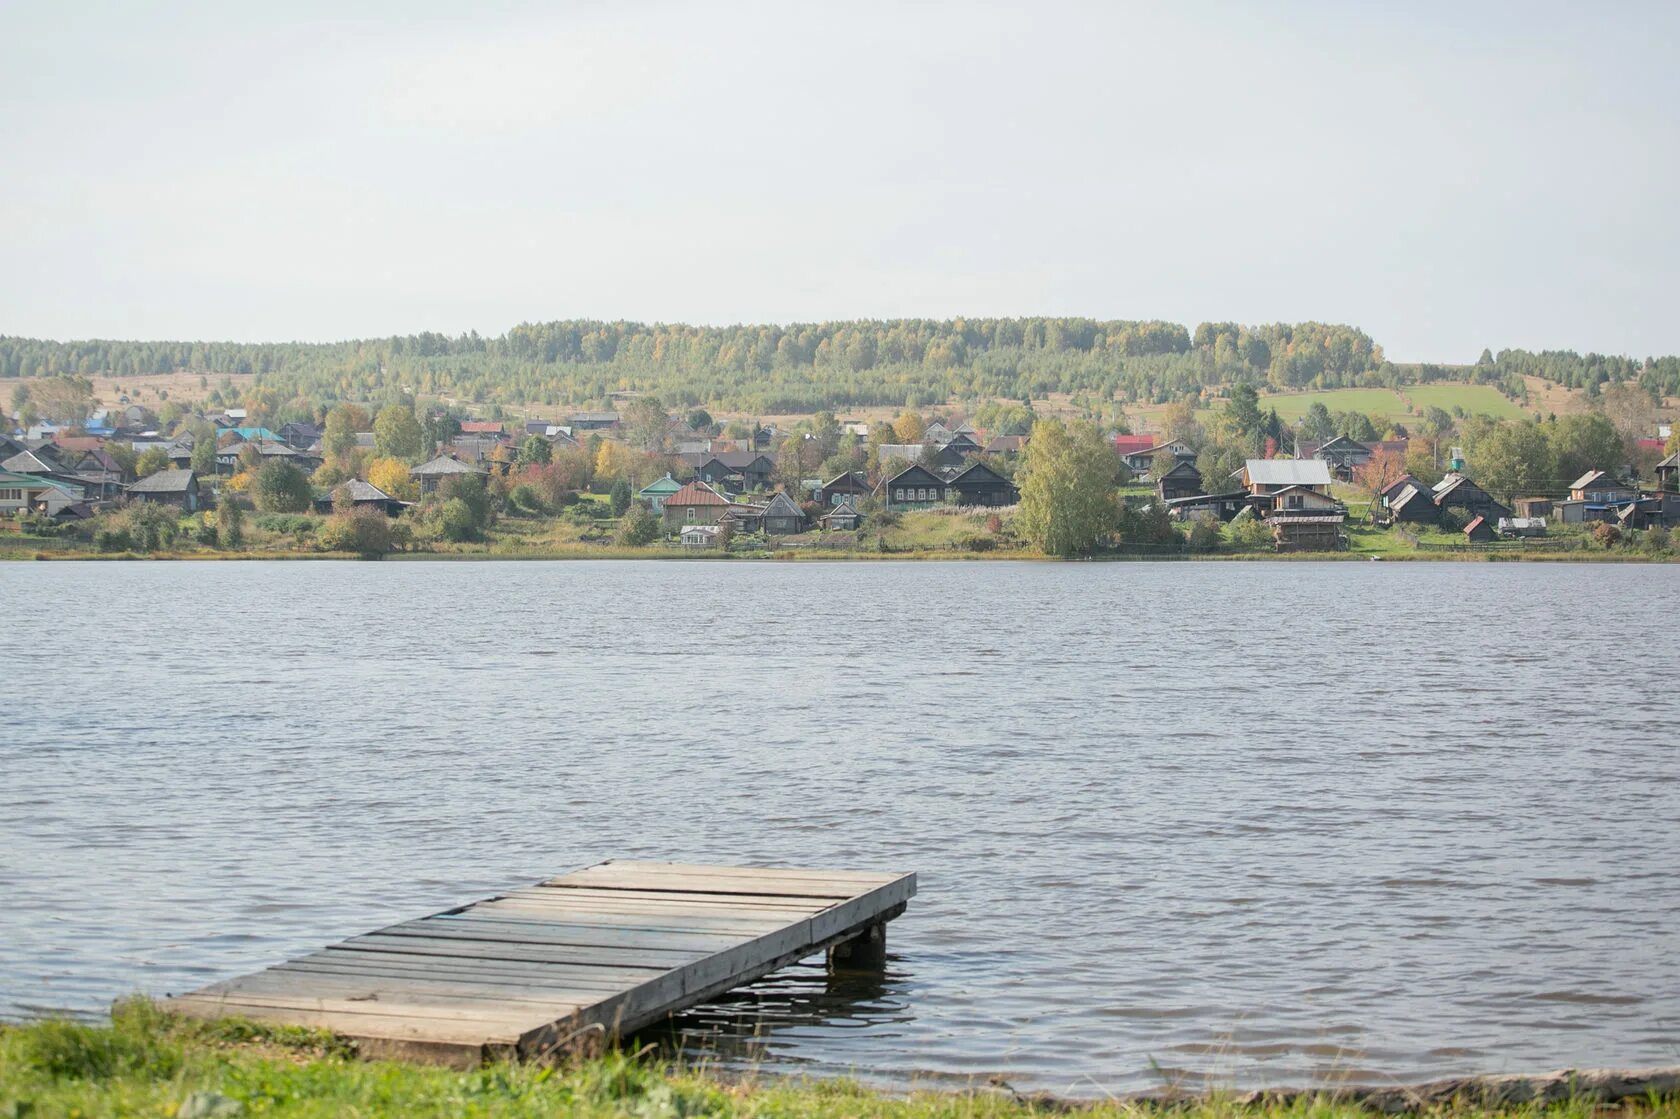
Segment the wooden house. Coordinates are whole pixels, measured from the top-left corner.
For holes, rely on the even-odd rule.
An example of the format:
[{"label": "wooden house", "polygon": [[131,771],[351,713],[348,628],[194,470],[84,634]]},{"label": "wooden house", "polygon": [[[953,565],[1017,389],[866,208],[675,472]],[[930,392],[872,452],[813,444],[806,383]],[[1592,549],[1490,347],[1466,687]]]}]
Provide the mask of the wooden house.
[{"label": "wooden house", "polygon": [[575,430],[592,431],[616,428],[621,420],[617,411],[593,411],[570,414],[566,424]]},{"label": "wooden house", "polygon": [[1236,475],[1252,496],[1269,496],[1288,487],[1304,487],[1328,495],[1333,480],[1326,463],[1321,460],[1249,459]]},{"label": "wooden house", "polygon": [[1436,505],[1431,492],[1418,483],[1409,483],[1395,496],[1389,500],[1387,511],[1389,523],[1438,524],[1440,517],[1440,507]]},{"label": "wooden house", "polygon": [[1655,473],[1658,489],[1668,493],[1680,493],[1680,451],[1667,456],[1656,464]]},{"label": "wooden house", "polygon": [[1495,531],[1493,526],[1485,516],[1477,515],[1465,527],[1463,531],[1466,541],[1474,544],[1491,542],[1495,537]]},{"label": "wooden house", "polygon": [[663,524],[668,531],[676,531],[687,525],[701,524],[714,525],[731,506],[729,499],[702,481],[689,482],[664,499],[662,510]]},{"label": "wooden house", "polygon": [[408,508],[409,504],[387,493],[375,485],[360,479],[351,479],[335,487],[327,496],[315,498],[315,509],[321,513],[331,513],[337,511],[341,500],[356,508],[374,508],[389,516],[396,516]]},{"label": "wooden house", "polygon": [[1570,487],[1570,499],[1587,503],[1589,507],[1593,505],[1618,505],[1638,499],[1638,490],[1633,486],[1617,481],[1604,470],[1590,470],[1573,482]]},{"label": "wooden house", "polygon": [[0,514],[12,514],[31,507],[44,499],[73,503],[84,500],[86,493],[81,487],[46,475],[0,470]]},{"label": "wooden house", "polygon": [[126,487],[129,500],[158,504],[170,505],[188,513],[197,511],[199,507],[200,488],[196,475],[190,470],[171,469],[157,472]]},{"label": "wooden house", "polygon": [[1271,495],[1271,509],[1278,515],[1327,515],[1344,513],[1343,506],[1334,498],[1313,487],[1305,485],[1294,485],[1278,490]]},{"label": "wooden house", "polygon": [[762,515],[764,532],[769,535],[790,535],[804,531],[805,519],[802,509],[784,492],[777,492],[766,505]]},{"label": "wooden house", "polygon": [[1190,520],[1197,517],[1212,516],[1223,522],[1229,522],[1250,505],[1248,492],[1240,490],[1216,495],[1200,494],[1170,499],[1163,503],[1170,517],[1179,520]]},{"label": "wooden house", "polygon": [[861,526],[861,517],[853,503],[853,498],[847,495],[827,513],[821,516],[818,521],[824,529],[832,531],[855,531]]},{"label": "wooden house", "polygon": [[1134,475],[1145,475],[1151,471],[1156,455],[1169,450],[1179,462],[1193,462],[1197,456],[1195,450],[1181,440],[1174,439],[1158,443],[1146,440],[1150,444],[1140,448],[1135,446],[1134,437],[1116,437],[1116,445],[1123,462]]},{"label": "wooden house", "polygon": [[1156,488],[1157,496],[1163,503],[1180,498],[1197,496],[1202,493],[1203,476],[1193,462],[1179,461],[1169,470],[1156,479]]},{"label": "wooden house", "polygon": [[814,498],[823,505],[837,506],[848,498],[859,500],[870,492],[866,474],[861,471],[850,471],[840,474],[821,485]]},{"label": "wooden house", "polygon": [[1512,511],[1489,495],[1475,483],[1463,475],[1455,472],[1447,474],[1433,489],[1433,500],[1441,511],[1452,509],[1460,510],[1468,517],[1482,516],[1492,521],[1512,515]]},{"label": "wooden house", "polygon": [[1321,443],[1303,440],[1296,443],[1296,458],[1316,458],[1324,461],[1329,465],[1334,476],[1344,481],[1351,481],[1354,471],[1370,462],[1380,452],[1385,452],[1403,459],[1409,443],[1403,440],[1363,443],[1339,434]]},{"label": "wooden house", "polygon": [[994,436],[987,440],[982,450],[984,454],[1013,455],[1020,453],[1025,447],[1028,438],[1024,435],[1010,434]]},{"label": "wooden house", "polygon": [[682,484],[675,481],[668,471],[665,476],[641,488],[636,496],[645,502],[654,513],[662,513],[665,499],[681,490]]},{"label": "wooden house", "polygon": [[763,533],[765,525],[764,518],[768,504],[735,501],[718,516],[717,523],[720,526],[727,524],[739,535],[754,535]]},{"label": "wooden house", "polygon": [[925,508],[946,503],[947,483],[927,468],[919,465],[911,465],[900,471],[881,485],[888,509],[909,508]]},{"label": "wooden house", "polygon": [[1275,547],[1280,552],[1340,550],[1345,544],[1343,529],[1345,517],[1340,514],[1325,516],[1278,514],[1267,519],[1266,524],[1273,529]]},{"label": "wooden house", "polygon": [[721,451],[698,456],[701,460],[695,467],[696,479],[716,489],[722,489],[737,493],[762,490],[768,487],[775,468],[775,460],[769,455],[751,451]]},{"label": "wooden house", "polygon": [[1017,504],[1019,500],[1019,491],[1011,481],[984,463],[976,461],[953,475],[946,481],[948,498],[954,504],[964,506],[999,507]]},{"label": "wooden house", "polygon": [[963,455],[971,455],[980,453],[982,449],[981,445],[967,432],[953,432],[943,445],[956,450]]},{"label": "wooden house", "polygon": [[949,446],[940,446],[932,444],[883,444],[878,445],[877,455],[883,471],[890,470],[893,463],[918,464],[925,462],[935,468],[958,467],[964,463],[964,456],[962,452]]},{"label": "wooden house", "polygon": [[447,455],[440,455],[409,470],[409,477],[419,483],[422,494],[433,494],[445,479],[467,475],[487,476],[486,470]]},{"label": "wooden house", "polygon": [[1554,499],[1547,497],[1526,497],[1514,499],[1516,517],[1521,518],[1540,518],[1552,516],[1554,507]]}]

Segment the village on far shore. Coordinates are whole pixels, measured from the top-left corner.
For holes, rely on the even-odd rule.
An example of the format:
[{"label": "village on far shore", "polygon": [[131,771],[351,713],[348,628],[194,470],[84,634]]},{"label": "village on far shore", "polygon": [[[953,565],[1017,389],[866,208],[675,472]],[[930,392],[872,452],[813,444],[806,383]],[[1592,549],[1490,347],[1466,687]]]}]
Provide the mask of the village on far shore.
[{"label": "village on far shore", "polygon": [[[343,403],[274,427],[240,406],[182,414],[165,426],[150,409],[132,403],[0,429],[0,555],[53,551],[133,554],[231,550],[371,554],[485,548],[523,555],[597,548],[720,554],[1032,552],[1014,528],[1035,430],[1030,406],[994,410],[991,431],[948,408],[869,422],[821,414],[785,427],[739,418],[718,421],[701,409],[671,416],[653,399],[629,394],[623,406],[518,421],[470,415],[470,410],[397,404],[376,410]],[[1097,462],[1127,528],[1106,541],[1111,550],[1142,555],[1436,551],[1479,552],[1607,549],[1641,539],[1666,554],[1668,529],[1680,523],[1680,458],[1666,423],[1632,440],[1649,467],[1643,482],[1633,460],[1596,462],[1568,483],[1517,496],[1491,493],[1438,419],[1427,442],[1404,434],[1253,437],[1254,456],[1226,459],[1207,478],[1208,448],[1177,436],[1103,430],[1113,460]]]}]

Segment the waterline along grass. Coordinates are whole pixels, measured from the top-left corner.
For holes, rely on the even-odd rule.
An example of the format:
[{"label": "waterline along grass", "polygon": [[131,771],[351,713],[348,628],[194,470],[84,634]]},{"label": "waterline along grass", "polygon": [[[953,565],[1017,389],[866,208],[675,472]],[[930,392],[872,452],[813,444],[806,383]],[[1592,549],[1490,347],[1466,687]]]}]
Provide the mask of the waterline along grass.
[{"label": "waterline along grass", "polygon": [[[639,1053],[618,1052],[570,1066],[496,1065],[470,1071],[358,1061],[349,1045],[319,1031],[265,1027],[238,1021],[198,1022],[171,1017],[146,999],[119,1003],[108,1026],[59,1021],[0,1027],[0,1116],[286,1117],[623,1116],[638,1119],[696,1119],[702,1117],[768,1119],[1019,1119],[1068,1111],[1071,1105],[998,1091],[878,1093],[846,1080],[790,1080],[759,1076],[731,1081]],[[1357,1105],[1320,1098],[1258,1103],[1216,1096],[1170,1105],[1112,1100],[1077,1107],[1097,1116],[1175,1115],[1196,1119],[1340,1119],[1371,1114]],[[1428,1115],[1551,1117],[1562,1119],[1680,1119],[1680,1100],[1649,1098],[1628,1104],[1602,1105],[1582,1098],[1549,1106],[1486,1109],[1463,1105],[1431,1109]]]}]

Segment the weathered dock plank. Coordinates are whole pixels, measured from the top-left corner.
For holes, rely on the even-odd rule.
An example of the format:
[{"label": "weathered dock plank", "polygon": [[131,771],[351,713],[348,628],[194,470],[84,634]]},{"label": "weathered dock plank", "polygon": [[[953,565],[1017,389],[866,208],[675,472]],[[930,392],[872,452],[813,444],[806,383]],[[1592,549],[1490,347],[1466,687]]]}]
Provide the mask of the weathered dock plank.
[{"label": "weathered dock plank", "polygon": [[901,913],[917,888],[914,874],[611,861],[431,916],[363,934],[247,976],[228,980],[167,1000],[174,1011],[204,1017],[234,1016],[328,1029],[358,1041],[366,1054],[468,1064],[494,1057],[540,1058],[560,1051],[591,1049],[826,948],[863,938],[878,948],[881,925]]}]

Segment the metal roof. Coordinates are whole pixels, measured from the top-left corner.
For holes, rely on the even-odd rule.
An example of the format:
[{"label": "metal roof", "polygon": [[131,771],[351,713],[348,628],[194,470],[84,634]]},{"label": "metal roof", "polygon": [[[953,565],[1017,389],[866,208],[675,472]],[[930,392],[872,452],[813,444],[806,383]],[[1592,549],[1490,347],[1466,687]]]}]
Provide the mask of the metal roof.
[{"label": "metal roof", "polygon": [[194,480],[194,473],[189,469],[174,469],[159,471],[128,486],[128,493],[175,493],[187,491]]},{"label": "metal roof", "polygon": [[1298,460],[1286,459],[1251,459],[1246,461],[1245,468],[1250,484],[1287,486],[1292,485],[1330,485],[1332,481],[1327,463],[1317,459]]}]

